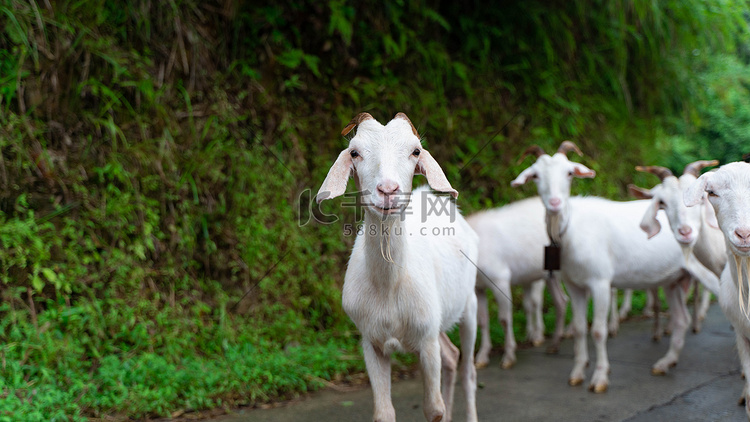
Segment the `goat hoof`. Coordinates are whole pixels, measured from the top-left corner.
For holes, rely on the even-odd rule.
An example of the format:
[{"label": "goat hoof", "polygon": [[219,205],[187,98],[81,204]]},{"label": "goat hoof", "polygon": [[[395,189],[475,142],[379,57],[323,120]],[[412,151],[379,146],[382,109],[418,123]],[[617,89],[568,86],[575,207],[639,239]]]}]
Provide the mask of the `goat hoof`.
[{"label": "goat hoof", "polygon": [[509,369],[513,367],[515,363],[514,361],[502,361],[501,364],[501,368],[504,369]]},{"label": "goat hoof", "polygon": [[740,406],[744,406],[746,402],[746,398],[743,396],[741,396],[738,401],[738,405]]},{"label": "goat hoof", "polygon": [[533,347],[539,347],[544,344],[544,339],[539,339],[541,340],[536,340],[532,342]]},{"label": "goat hoof", "polygon": [[699,333],[701,329],[701,328],[694,327],[692,331],[695,334]]},{"label": "goat hoof", "polygon": [[559,352],[559,347],[556,345],[550,345],[546,350],[546,354],[558,354]]},{"label": "goat hoof", "polygon": [[656,335],[652,336],[652,338],[653,343],[654,342],[658,342],[656,343],[660,342],[661,338],[661,335]]},{"label": "goat hoof", "polygon": [[484,368],[488,366],[489,362],[485,361],[480,362],[478,361],[476,362],[475,363],[475,367],[476,369],[480,369]]},{"label": "goat hoof", "polygon": [[666,374],[666,370],[664,370],[660,368],[652,368],[651,373],[656,376],[662,376]]},{"label": "goat hoof", "polygon": [[589,386],[589,390],[597,394],[606,392],[608,389],[608,384],[601,384],[593,385],[593,384]]},{"label": "goat hoof", "polygon": [[569,385],[572,386],[578,386],[582,384],[583,382],[583,378],[573,378],[569,379]]}]

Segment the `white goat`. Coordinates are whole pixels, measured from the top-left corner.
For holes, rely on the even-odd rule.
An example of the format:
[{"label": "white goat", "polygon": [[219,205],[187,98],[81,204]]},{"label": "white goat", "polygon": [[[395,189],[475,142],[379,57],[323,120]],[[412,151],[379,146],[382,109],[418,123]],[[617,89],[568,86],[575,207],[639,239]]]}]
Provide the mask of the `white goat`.
[{"label": "white goat", "polygon": [[668,353],[652,366],[652,374],[662,374],[677,363],[690,317],[685,307],[681,285],[688,282],[691,272],[714,291],[718,289],[718,279],[695,259],[685,262],[684,256],[673,236],[664,233],[649,240],[638,227],[640,218],[651,204],[647,201],[617,202],[599,198],[570,197],[570,188],[573,177],[590,178],[595,176],[595,172],[581,164],[569,161],[565,154],[570,151],[581,152],[572,142],[565,141],[552,157],[536,148],[537,161],[523,172],[512,182],[512,186],[519,186],[533,179],[546,208],[547,229],[552,239],[561,246],[561,276],[567,287],[571,299],[575,331],[574,366],[569,379],[571,385],[580,385],[584,378],[584,369],[588,362],[588,352],[586,344],[587,289],[592,294],[594,309],[592,331],[597,353],[597,363],[588,388],[596,392],[606,392],[609,382],[608,375],[610,367],[607,354],[606,343],[608,335],[607,314],[610,308],[611,287],[644,289],[663,285],[667,294],[674,331]]},{"label": "white goat", "polygon": [[[334,163],[317,195],[317,202],[344,194],[349,176],[353,176],[365,206],[364,226],[356,238],[346,272],[342,296],[343,308],[361,332],[364,356],[373,391],[375,421],[394,421],[395,414],[390,395],[390,354],[397,350],[418,353],[424,379],[424,415],[428,421],[450,420],[457,362],[459,352],[444,333],[459,322],[462,353],[460,372],[466,396],[467,421],[476,421],[476,372],[473,362],[477,310],[474,290],[479,239],[447,197],[438,197],[421,188],[411,193],[413,174],[424,174],[433,189],[458,197],[438,164],[422,146],[416,130],[406,115],[399,112],[385,127],[366,113],[359,113],[342,132],[342,136],[358,126],[356,134]],[[440,393],[442,359],[443,398]]]},{"label": "white goat", "polygon": [[[683,249],[685,254],[693,253],[698,260],[719,278],[727,261],[723,235],[718,228],[712,207],[707,204],[691,208],[686,207],[683,200],[683,191],[699,177],[703,168],[717,165],[718,161],[701,160],[688,164],[679,179],[668,168],[657,166],[637,166],[636,170],[649,172],[658,176],[662,183],[649,190],[629,184],[629,190],[637,198],[650,200],[655,204],[641,221],[641,228],[651,237],[662,229],[653,211],[654,207],[665,210],[673,235]],[[699,299],[699,284],[696,280],[694,292],[694,305],[693,332],[699,332],[709,306],[711,294],[707,289],[703,289]]]},{"label": "white goat", "polygon": [[703,174],[684,191],[684,201],[686,206],[693,206],[703,203],[705,193],[713,208],[720,228],[725,239],[727,263],[721,277],[721,291],[718,295],[720,306],[735,329],[738,354],[746,379],[740,402],[745,405],[746,414],[750,421],[750,321],[747,302],[750,297],[750,164],[739,162],[724,165],[716,171]]},{"label": "white goat", "polygon": [[510,368],[516,361],[516,342],[514,338],[511,296],[511,285],[523,285],[524,293],[523,303],[527,317],[526,328],[528,337],[536,347],[544,342],[544,323],[542,317],[543,294],[544,284],[541,279],[547,277],[548,286],[556,309],[557,323],[550,352],[556,352],[563,334],[567,298],[556,278],[543,269],[543,247],[549,243],[544,222],[544,208],[540,199],[536,197],[519,201],[502,207],[472,214],[465,219],[479,236],[479,252],[476,291],[478,302],[478,323],[481,334],[481,343],[475,359],[478,368],[488,365],[491,346],[486,289],[492,289],[498,308],[498,318],[505,332],[505,351],[501,363],[502,368]]}]

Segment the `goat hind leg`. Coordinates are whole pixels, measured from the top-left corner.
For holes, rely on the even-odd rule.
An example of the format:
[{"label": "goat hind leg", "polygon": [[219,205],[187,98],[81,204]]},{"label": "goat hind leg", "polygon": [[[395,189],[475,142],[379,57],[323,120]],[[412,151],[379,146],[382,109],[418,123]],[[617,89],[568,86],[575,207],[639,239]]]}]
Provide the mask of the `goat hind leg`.
[{"label": "goat hind leg", "polygon": [[599,280],[590,283],[594,310],[592,328],[591,330],[597,353],[596,366],[588,389],[599,394],[608,390],[610,368],[607,351],[608,328],[607,319],[607,313],[611,306],[610,302],[612,289],[608,280]]},{"label": "goat hind leg", "polygon": [[490,335],[488,306],[486,292],[483,287],[476,289],[477,307],[477,323],[481,335],[480,346],[475,359],[475,364],[477,368],[481,368],[486,367],[489,363],[489,357],[492,346]]},{"label": "goat hind leg", "polygon": [[541,279],[530,284],[523,286],[523,304],[527,320],[526,323],[526,331],[527,339],[532,343],[534,347],[538,347],[542,345],[544,341],[544,327],[542,313],[542,304],[543,300],[544,284]]},{"label": "goat hind leg", "polygon": [[555,329],[551,344],[547,349],[547,353],[558,353],[560,344],[562,339],[565,327],[565,321],[568,299],[563,290],[561,282],[555,277],[554,273],[550,273],[547,278],[546,283],[554,305],[556,318]]},{"label": "goat hind leg", "polygon": [[509,275],[494,279],[497,281],[491,287],[498,306],[498,317],[505,333],[505,340],[504,353],[501,362],[502,369],[510,369],[516,362],[516,350],[517,346],[513,329],[512,304],[511,298],[510,279]]}]

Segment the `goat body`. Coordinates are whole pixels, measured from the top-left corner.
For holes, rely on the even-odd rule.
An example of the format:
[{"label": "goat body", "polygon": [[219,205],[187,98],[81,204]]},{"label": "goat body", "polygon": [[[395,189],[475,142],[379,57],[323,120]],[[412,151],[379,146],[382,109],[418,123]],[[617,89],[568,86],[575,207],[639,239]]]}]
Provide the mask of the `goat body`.
[{"label": "goat body", "polygon": [[[568,382],[572,385],[582,384],[584,377],[584,369],[588,362],[588,350],[586,344],[588,298],[587,291],[591,293],[594,305],[592,332],[596,347],[597,363],[589,388],[596,392],[607,391],[609,364],[606,347],[608,333],[607,314],[610,309],[611,287],[645,289],[664,285],[671,311],[673,332],[668,353],[653,365],[652,372],[656,374],[664,373],[676,363],[684,343],[684,335],[690,319],[684,304],[684,291],[681,286],[686,285],[691,274],[710,286],[713,291],[718,291],[718,280],[691,255],[686,262],[681,250],[673,236],[660,234],[649,240],[639,229],[639,220],[650,205],[648,201],[617,202],[598,198],[570,198],[570,187],[573,177],[594,177],[595,173],[581,164],[568,161],[564,153],[576,146],[566,141],[553,157],[541,151],[536,162],[520,174],[512,183],[514,187],[534,179],[545,207],[548,233],[561,244],[561,275],[568,288],[573,310],[575,338],[574,353],[574,366]],[[666,223],[665,216],[658,217]]]},{"label": "goat body", "polygon": [[544,263],[543,250],[549,242],[543,218],[545,211],[540,199],[536,197],[523,200],[498,208],[475,213],[467,217],[467,221],[479,236],[479,252],[476,291],[478,302],[478,323],[481,333],[481,343],[475,361],[478,368],[488,365],[491,346],[487,306],[486,289],[491,289],[498,305],[498,317],[505,332],[505,352],[501,362],[502,368],[510,368],[516,361],[516,343],[513,331],[511,292],[510,287],[514,285],[524,286],[524,306],[527,317],[527,336],[536,347],[544,341],[544,323],[542,319],[543,285],[541,279],[546,279],[556,309],[557,323],[550,351],[556,351],[563,333],[567,299],[556,277],[543,269]]},{"label": "goat body", "polygon": [[366,213],[363,234],[357,236],[346,273],[343,291],[343,308],[362,333],[377,348],[388,354],[396,349],[407,352],[418,352],[425,338],[450,330],[460,319],[467,303],[473,295],[473,281],[467,282],[477,272],[470,260],[476,262],[478,237],[460,214],[456,213],[454,222],[446,215],[431,217],[425,222],[420,221],[427,198],[438,199],[425,188],[418,188],[413,192],[411,202],[403,221],[384,222]]},{"label": "goat body", "polygon": [[479,240],[448,197],[438,197],[425,188],[410,191],[414,174],[425,175],[431,188],[458,196],[437,163],[421,145],[417,132],[406,115],[399,113],[385,126],[366,113],[360,113],[345,127],[342,136],[357,127],[356,134],[334,163],[317,195],[317,202],[343,194],[349,177],[354,177],[365,207],[364,227],[358,233],[346,271],[342,297],[344,309],[361,332],[363,353],[373,392],[375,421],[394,421],[396,417],[390,394],[390,353],[400,350],[419,354],[425,389],[423,411],[427,421],[451,420],[453,394],[459,352],[444,333],[459,322],[462,352],[460,372],[466,397],[466,420],[476,421],[476,374],[473,357],[476,334],[476,297],[474,291]]},{"label": "goat body", "polygon": [[750,164],[739,162],[724,165],[715,172],[705,173],[684,191],[684,201],[686,206],[694,206],[702,203],[706,194],[715,214],[717,221],[725,240],[727,262],[721,276],[721,291],[719,295],[719,304],[735,330],[738,354],[746,379],[740,402],[745,405],[746,414],[750,421],[750,305],[748,299],[750,292]]}]

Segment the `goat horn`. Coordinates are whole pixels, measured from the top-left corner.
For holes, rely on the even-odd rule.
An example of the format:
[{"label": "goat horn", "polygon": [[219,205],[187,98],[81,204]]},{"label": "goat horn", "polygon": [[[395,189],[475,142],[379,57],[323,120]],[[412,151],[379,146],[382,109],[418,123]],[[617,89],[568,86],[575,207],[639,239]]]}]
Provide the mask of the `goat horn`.
[{"label": "goat horn", "polygon": [[395,115],[394,119],[396,118],[400,118],[405,120],[410,124],[412,131],[415,136],[419,137],[418,133],[416,129],[406,114],[402,112],[400,112]]},{"label": "goat horn", "polygon": [[668,168],[660,166],[636,166],[635,169],[642,172],[648,172],[657,175],[661,181],[668,177],[673,176],[673,173]]},{"label": "goat horn", "polygon": [[526,156],[533,155],[538,158],[541,156],[546,154],[546,152],[538,145],[530,145],[524,152],[518,161],[519,165],[520,164]]},{"label": "goat horn", "polygon": [[696,177],[700,177],[701,170],[707,167],[715,166],[719,164],[719,160],[699,160],[701,161],[696,161],[689,164],[685,167],[683,174],[690,174]]},{"label": "goat horn", "polygon": [[354,128],[360,124],[364,121],[374,118],[370,114],[366,112],[358,113],[341,132],[342,136],[346,135]]},{"label": "goat horn", "polygon": [[563,141],[557,151],[559,153],[563,153],[561,154],[566,155],[571,151],[575,151],[579,156],[583,156],[583,154],[576,144],[575,144],[571,141],[565,140],[567,141]]}]

